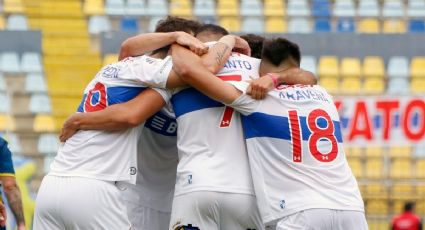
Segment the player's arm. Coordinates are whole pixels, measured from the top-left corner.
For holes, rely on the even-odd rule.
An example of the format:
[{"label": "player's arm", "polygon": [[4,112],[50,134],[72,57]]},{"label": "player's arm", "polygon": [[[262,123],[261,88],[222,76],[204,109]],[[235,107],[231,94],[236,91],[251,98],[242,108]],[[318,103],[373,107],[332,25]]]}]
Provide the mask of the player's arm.
[{"label": "player's arm", "polygon": [[84,113],[77,113],[70,116],[65,122],[60,134],[60,139],[63,143],[76,132],[79,130],[106,130],[110,131],[123,130],[129,128],[135,127],[140,124],[160,110],[165,104],[164,98],[156,91],[152,89],[146,89],[133,99],[125,103],[117,104],[107,107],[106,109],[94,112]]},{"label": "player's arm", "polygon": [[6,212],[6,208],[1,198],[1,195],[0,198],[0,227],[5,227],[6,223],[7,216]]},{"label": "player's arm", "polygon": [[204,44],[190,34],[180,31],[164,33],[150,33],[142,34],[126,39],[121,45],[119,56],[119,60],[132,56],[138,56],[169,45],[176,43],[187,47],[199,55],[206,53],[208,49]]},{"label": "player's arm", "polygon": [[1,176],[0,179],[3,185],[4,192],[6,196],[9,206],[15,218],[18,225],[18,229],[25,229],[25,222],[22,203],[21,193],[14,176]]}]

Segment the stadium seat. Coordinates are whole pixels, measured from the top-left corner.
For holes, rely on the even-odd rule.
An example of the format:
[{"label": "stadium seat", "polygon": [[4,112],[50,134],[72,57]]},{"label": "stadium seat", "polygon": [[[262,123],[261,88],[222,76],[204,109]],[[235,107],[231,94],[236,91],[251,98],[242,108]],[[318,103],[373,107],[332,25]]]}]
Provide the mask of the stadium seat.
[{"label": "stadium seat", "polygon": [[46,156],[51,156],[56,154],[59,148],[59,140],[57,135],[55,134],[41,134],[38,140],[38,144],[37,146],[38,152],[39,152]]},{"label": "stadium seat", "polygon": [[363,174],[362,163],[360,158],[355,158],[352,157],[348,158],[348,163],[354,175],[357,179],[363,178]]},{"label": "stadium seat", "polygon": [[414,188],[411,184],[403,183],[396,183],[391,186],[391,195],[396,198],[407,198],[411,197],[414,193]]},{"label": "stadium seat", "polygon": [[122,18],[121,19],[121,31],[131,33],[138,33],[139,29],[139,24],[137,18],[128,17],[124,17]]},{"label": "stadium seat", "polygon": [[390,229],[389,225],[389,221],[386,218],[382,219],[369,219],[368,217],[367,222],[370,230],[385,230]]},{"label": "stadium seat", "polygon": [[239,5],[237,0],[219,0],[217,4],[217,15],[220,17],[227,17],[231,16],[234,17],[239,16]]},{"label": "stadium seat", "polygon": [[285,14],[285,8],[284,1],[278,0],[264,0],[264,9],[263,14],[268,17],[273,16],[283,17]]},{"label": "stadium seat", "polygon": [[31,73],[26,76],[25,90],[26,92],[33,93],[39,92],[43,93],[47,92],[47,90],[43,75],[40,73]]},{"label": "stadium seat", "polygon": [[408,0],[407,13],[408,17],[412,18],[413,17],[423,17],[425,14],[425,1],[423,0],[410,0],[409,2]]},{"label": "stadium seat", "polygon": [[383,150],[381,146],[369,146],[365,148],[365,151],[366,157],[382,157],[383,155]]},{"label": "stadium seat", "polygon": [[421,158],[425,158],[425,144],[424,142],[420,142],[418,143],[417,143],[414,149],[413,154],[416,157]]},{"label": "stadium seat", "polygon": [[357,94],[360,92],[361,88],[361,81],[358,77],[354,77],[348,76],[350,77],[346,77],[342,78],[340,88],[340,93],[347,94]]},{"label": "stadium seat", "polygon": [[379,179],[383,177],[383,166],[384,166],[381,158],[368,158],[366,162],[366,172],[365,176],[368,178],[373,179]]},{"label": "stadium seat", "polygon": [[366,203],[366,214],[369,215],[388,215],[389,211],[389,207],[387,201],[385,200],[378,199],[374,200],[368,200]]},{"label": "stadium seat", "polygon": [[20,64],[19,57],[18,53],[14,52],[5,52],[1,54],[0,55],[0,71],[3,72],[14,73],[18,73],[22,72]]},{"label": "stadium seat", "polygon": [[332,30],[330,21],[327,19],[317,19],[315,22],[315,32],[331,32]]},{"label": "stadium seat", "polygon": [[7,90],[7,84],[5,78],[1,72],[0,73],[0,93],[8,91]]},{"label": "stadium seat", "polygon": [[383,57],[375,56],[367,56],[364,58],[363,65],[363,75],[365,78],[372,77],[384,77],[385,75],[385,71],[384,62],[382,58]]},{"label": "stadium seat", "polygon": [[387,75],[390,77],[402,77],[407,78],[409,75],[409,62],[406,56],[394,56],[390,58],[388,64]]},{"label": "stadium seat", "polygon": [[351,32],[349,33],[355,32],[355,27],[354,20],[351,18],[339,18],[337,22],[337,31],[340,32]]},{"label": "stadium seat", "polygon": [[408,93],[410,88],[410,84],[407,78],[390,78],[388,81],[388,94],[406,94]]},{"label": "stadium seat", "polygon": [[194,10],[193,8],[194,14],[194,15],[199,16],[213,16],[213,18],[216,14],[216,5],[214,0],[195,0],[194,5]]},{"label": "stadium seat", "polygon": [[118,55],[116,54],[106,54],[103,59],[103,64],[101,65],[105,66],[109,64],[111,64],[118,61]]},{"label": "stadium seat", "polygon": [[405,6],[402,2],[401,0],[385,0],[382,9],[382,16],[387,17],[404,17],[405,13]]},{"label": "stadium seat", "polygon": [[105,0],[105,13],[109,15],[124,15],[125,13],[125,7],[124,0]]},{"label": "stadium seat", "polygon": [[0,93],[0,102],[1,100],[0,107],[0,114],[12,112],[10,111],[11,109],[9,96],[5,93]]},{"label": "stadium seat", "polygon": [[52,116],[47,115],[37,114],[35,117],[33,126],[33,130],[36,132],[54,132],[56,131],[56,127],[55,122]]},{"label": "stadium seat", "polygon": [[420,78],[425,78],[425,56],[421,57],[413,57],[411,62],[410,69],[410,76],[413,78],[417,77]]},{"label": "stadium seat", "polygon": [[425,214],[425,199],[420,199],[422,200],[418,200],[416,203],[416,212],[420,215],[424,216]]},{"label": "stadium seat", "polygon": [[147,15],[152,16],[161,17],[165,16],[169,13],[167,1],[165,0],[148,0],[147,3]]},{"label": "stadium seat", "polygon": [[0,15],[0,30],[4,30],[6,27],[6,23],[4,18],[3,15]]},{"label": "stadium seat", "polygon": [[362,71],[360,61],[358,58],[343,58],[341,61],[341,66],[340,68],[342,77],[353,77],[360,78],[361,74],[362,76],[361,69]]},{"label": "stadium seat", "polygon": [[423,78],[413,78],[411,81],[411,85],[410,89],[412,93],[425,93],[425,79]]},{"label": "stadium seat", "polygon": [[260,0],[242,0],[241,3],[240,8],[240,12],[241,16],[247,17],[248,16],[262,16],[263,14],[263,8],[262,4]]},{"label": "stadium seat", "polygon": [[316,70],[316,58],[313,56],[302,56],[301,60],[301,64],[300,65],[302,69],[309,71],[316,75],[317,71]]},{"label": "stadium seat", "polygon": [[409,23],[409,32],[416,33],[425,33],[425,21],[423,20],[411,20]]},{"label": "stadium seat", "polygon": [[102,32],[109,32],[111,29],[111,25],[109,20],[108,17],[95,15],[90,17],[89,20],[88,31],[89,29],[90,34],[92,34],[96,35]]},{"label": "stadium seat", "polygon": [[389,148],[389,153],[390,157],[403,158],[403,157],[406,158],[411,157],[411,151],[412,151],[410,146],[398,146],[394,145]]},{"label": "stadium seat", "polygon": [[104,9],[104,1],[102,0],[86,0],[84,1],[83,10],[86,15],[103,15],[105,10]]},{"label": "stadium seat", "polygon": [[254,17],[246,17],[245,19],[244,17],[242,24],[242,28],[241,32],[246,33],[260,33],[258,34],[264,33],[264,23],[263,19]]},{"label": "stadium seat", "polygon": [[50,101],[48,96],[45,94],[32,94],[30,98],[29,109],[31,113],[36,113],[34,114],[41,113],[51,113]]},{"label": "stadium seat", "polygon": [[337,17],[355,17],[356,15],[356,10],[354,6],[354,2],[351,0],[336,0],[334,4],[333,15]]},{"label": "stadium seat", "polygon": [[309,20],[305,18],[292,18],[289,20],[288,27],[288,32],[291,33],[310,33],[312,32],[312,28]]},{"label": "stadium seat", "polygon": [[12,153],[12,156],[16,154],[21,154],[22,152],[22,147],[20,139],[16,133],[7,133],[4,138],[5,138],[8,143],[8,147]]},{"label": "stadium seat", "polygon": [[425,184],[420,184],[416,186],[416,191],[417,195],[419,195],[421,197],[425,197]]},{"label": "stadium seat", "polygon": [[411,178],[412,174],[411,172],[412,166],[409,158],[395,158],[391,163],[390,173],[390,177],[396,179],[404,179]]},{"label": "stadium seat", "polygon": [[344,150],[345,150],[345,154],[350,157],[359,157],[363,156],[363,148],[355,147],[345,147]]},{"label": "stadium seat", "polygon": [[326,18],[331,16],[330,4],[329,1],[313,1],[312,4],[312,15],[317,18]]},{"label": "stadium seat", "polygon": [[370,18],[366,19],[363,19],[359,21],[357,28],[357,32],[360,33],[379,33],[380,31],[380,27],[378,19]]},{"label": "stadium seat", "polygon": [[10,15],[7,19],[7,27],[6,25],[7,30],[25,31],[28,30],[28,24],[26,16],[22,15],[14,14],[15,15]]},{"label": "stadium seat", "polygon": [[197,19],[202,22],[206,24],[220,24],[216,21],[218,20],[213,16],[198,16]]},{"label": "stadium seat", "polygon": [[340,72],[339,69],[338,61],[337,57],[333,56],[322,56],[319,60],[318,69],[318,73],[320,77],[324,77],[322,76],[329,77],[338,77]]},{"label": "stadium seat", "polygon": [[287,24],[285,20],[283,18],[279,17],[269,17],[266,19],[266,23],[265,32],[268,33],[283,33],[287,31]]},{"label": "stadium seat", "polygon": [[385,83],[383,78],[377,77],[369,77],[364,79],[363,91],[368,94],[382,94],[385,90]]},{"label": "stadium seat", "polygon": [[22,0],[4,0],[3,3],[3,8],[4,12],[9,14],[12,13],[22,13],[24,12],[24,8]]},{"label": "stadium seat", "polygon": [[407,30],[406,25],[404,20],[390,19],[384,21],[383,30],[384,33],[405,33]]},{"label": "stadium seat", "polygon": [[287,15],[291,17],[306,17],[311,15],[310,8],[307,0],[288,0],[287,11]]},{"label": "stadium seat", "polygon": [[339,84],[339,79],[335,77],[333,77],[321,76],[319,79],[319,85],[320,85],[325,88],[328,92],[332,93],[336,93],[339,92],[340,87]]},{"label": "stadium seat", "polygon": [[135,16],[139,16],[147,14],[146,13],[145,7],[146,8],[145,0],[127,0],[127,4],[125,6],[125,13],[128,15]]},{"label": "stadium seat", "polygon": [[380,8],[377,0],[361,0],[359,1],[358,12],[358,16],[363,17],[379,17],[380,15]]},{"label": "stadium seat", "polygon": [[0,115],[0,131],[15,131],[16,129],[16,123],[14,117],[12,116],[1,114]]},{"label": "stadium seat", "polygon": [[240,21],[238,17],[223,17],[221,18],[220,19],[220,26],[224,27],[225,28],[230,32],[239,32],[241,29],[241,25]]},{"label": "stadium seat", "polygon": [[170,3],[170,10],[169,8],[170,15],[182,17],[191,17],[192,15],[192,4],[190,0],[172,0]]},{"label": "stadium seat", "polygon": [[42,72],[42,64],[40,54],[35,52],[26,52],[22,54],[21,65],[22,71],[29,73],[30,72]]},{"label": "stadium seat", "polygon": [[425,159],[419,159],[417,160],[416,161],[415,172],[416,178],[423,179],[425,179]]},{"label": "stadium seat", "polygon": [[387,189],[383,183],[382,183],[371,182],[367,184],[365,190],[365,197],[367,197],[369,199],[374,198],[381,199],[386,198],[388,197],[388,193]]}]

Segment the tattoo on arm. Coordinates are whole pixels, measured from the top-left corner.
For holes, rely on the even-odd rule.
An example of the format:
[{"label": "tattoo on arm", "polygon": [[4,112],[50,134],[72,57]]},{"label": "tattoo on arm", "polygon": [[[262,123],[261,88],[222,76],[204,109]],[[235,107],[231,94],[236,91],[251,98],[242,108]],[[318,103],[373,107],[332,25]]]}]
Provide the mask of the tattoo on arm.
[{"label": "tattoo on arm", "polygon": [[8,200],[9,205],[18,224],[22,223],[26,223],[25,222],[23,211],[21,195],[20,191],[18,187],[16,187],[5,194]]},{"label": "tattoo on arm", "polygon": [[222,62],[223,58],[224,57],[226,52],[229,48],[227,45],[225,45],[222,50],[218,50],[216,53],[215,59],[217,64],[219,65]]}]

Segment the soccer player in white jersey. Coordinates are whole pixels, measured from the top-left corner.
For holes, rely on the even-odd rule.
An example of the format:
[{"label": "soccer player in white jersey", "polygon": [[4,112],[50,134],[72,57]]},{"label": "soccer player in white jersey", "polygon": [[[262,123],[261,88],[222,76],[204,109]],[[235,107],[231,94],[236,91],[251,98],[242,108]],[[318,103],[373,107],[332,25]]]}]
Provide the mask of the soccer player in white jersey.
[{"label": "soccer player in white jersey", "polygon": [[[263,222],[270,229],[285,230],[301,229],[340,230],[359,230],[368,229],[364,213],[363,203],[356,180],[347,163],[343,148],[340,126],[339,116],[331,96],[321,86],[303,85],[289,86],[285,85],[278,86],[275,74],[267,74],[271,77],[262,79],[275,89],[269,92],[264,100],[256,100],[245,94],[248,84],[244,82],[225,83],[206,71],[190,68],[198,63],[191,60],[193,56],[190,52],[180,52],[181,56],[173,56],[174,69],[188,83],[207,95],[230,106],[243,114],[242,120],[258,204]],[[300,60],[300,53],[297,45],[284,39],[266,40],[262,51],[261,73],[276,72],[299,66]],[[199,127],[205,123],[199,122]]]},{"label": "soccer player in white jersey", "polygon": [[[97,131],[80,131],[67,141],[59,150],[52,164],[49,174],[44,178],[37,197],[34,225],[34,229],[130,229],[131,225],[128,218],[122,198],[121,182],[134,183],[137,171],[136,154],[137,141],[140,135],[140,129],[133,128],[113,132]],[[103,67],[87,87],[82,101],[78,110],[79,114],[102,110],[111,105],[128,101],[135,97],[141,97],[145,108],[136,122],[140,123],[150,117],[162,107],[165,103],[150,103],[154,101],[163,101],[164,91],[148,89],[146,87],[163,87],[167,84],[171,84],[168,76],[171,70],[169,58],[164,60],[146,56],[128,58],[113,64]],[[163,43],[156,41],[159,45],[155,49],[179,40],[195,49],[205,46],[190,35],[179,31],[172,41],[163,40],[165,34],[155,34]]]}]

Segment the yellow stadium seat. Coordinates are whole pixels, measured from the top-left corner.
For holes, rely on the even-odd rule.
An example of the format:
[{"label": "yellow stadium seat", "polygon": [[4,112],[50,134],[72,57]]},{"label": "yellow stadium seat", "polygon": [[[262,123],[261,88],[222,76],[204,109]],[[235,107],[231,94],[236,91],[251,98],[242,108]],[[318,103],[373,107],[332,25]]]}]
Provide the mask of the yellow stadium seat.
[{"label": "yellow stadium seat", "polygon": [[367,222],[370,230],[386,230],[390,229],[388,220],[384,219],[367,219]]},{"label": "yellow stadium seat", "polygon": [[405,179],[413,177],[412,176],[411,170],[412,172],[411,162],[409,158],[396,158],[392,160],[390,171],[390,176],[391,178],[400,179],[405,178]]},{"label": "yellow stadium seat", "polygon": [[379,33],[380,31],[380,27],[378,19],[374,19],[371,18],[367,19],[363,19],[358,23],[357,32],[360,33]]},{"label": "yellow stadium seat", "polygon": [[319,82],[319,84],[323,87],[328,91],[331,93],[334,93],[339,92],[339,79],[335,77],[329,77],[323,76],[325,77],[320,77]]},{"label": "yellow stadium seat", "polygon": [[372,77],[384,77],[385,73],[385,68],[383,58],[378,56],[366,56],[363,63],[363,74],[365,78]]},{"label": "yellow stadium seat", "polygon": [[363,155],[363,149],[358,147],[346,147],[345,149],[345,153],[347,157],[359,157]]},{"label": "yellow stadium seat", "polygon": [[405,20],[388,19],[390,20],[384,20],[383,31],[385,33],[406,33],[406,25]]},{"label": "yellow stadium seat", "polygon": [[358,179],[363,177],[363,171],[361,159],[359,158],[357,158],[351,157],[347,159],[348,161],[348,163],[355,177]]},{"label": "yellow stadium seat", "polygon": [[425,184],[420,184],[416,186],[416,193],[418,196],[419,197],[425,197]]},{"label": "yellow stadium seat", "polygon": [[14,117],[7,115],[0,115],[0,131],[15,131],[16,129],[16,122],[14,118]]},{"label": "yellow stadium seat", "polygon": [[369,147],[365,148],[367,158],[368,157],[382,157],[383,155],[383,148],[379,146],[367,146]]},{"label": "yellow stadium seat", "polygon": [[52,116],[39,114],[35,117],[34,121],[33,128],[35,132],[52,132],[56,131],[56,126],[54,120]]},{"label": "yellow stadium seat", "polygon": [[389,210],[388,202],[385,200],[368,200],[366,204],[366,213],[369,215],[387,215]]},{"label": "yellow stadium seat", "polygon": [[421,179],[425,179],[425,159],[419,159],[417,160],[416,161],[416,165],[415,169],[416,167],[415,174],[416,172],[416,177]]},{"label": "yellow stadium seat", "polygon": [[370,77],[365,79],[364,80],[363,90],[365,93],[374,94],[380,94],[384,92],[385,88],[385,83],[383,78],[377,77]]},{"label": "yellow stadium seat", "polygon": [[360,60],[357,58],[343,58],[341,62],[341,76],[344,77],[358,77],[358,78],[362,75],[361,71],[361,67]]},{"label": "yellow stadium seat", "polygon": [[410,74],[412,78],[420,77],[421,78],[425,78],[425,57],[414,57],[411,62],[410,69]]},{"label": "yellow stadium seat", "polygon": [[416,203],[416,213],[419,215],[424,216],[425,214],[425,200],[421,199],[422,200],[418,200]]},{"label": "yellow stadium seat", "polygon": [[266,26],[265,31],[268,33],[282,33],[287,32],[287,23],[283,18],[279,17],[268,17],[266,20]]},{"label": "yellow stadium seat", "polygon": [[411,151],[412,151],[410,146],[391,146],[389,149],[389,153],[391,157],[410,157],[411,155]]},{"label": "yellow stadium seat", "polygon": [[320,77],[324,76],[329,77],[338,77],[340,73],[338,64],[338,60],[336,56],[322,56],[319,60],[318,73]]},{"label": "yellow stadium seat", "polygon": [[366,185],[365,192],[365,197],[367,197],[369,199],[375,198],[379,198],[383,199],[384,198],[388,198],[388,192],[384,184],[382,183],[370,183]]},{"label": "yellow stadium seat", "polygon": [[378,179],[383,177],[383,163],[381,158],[368,158],[366,161],[366,175],[364,175],[368,178],[374,179]]},{"label": "yellow stadium seat", "polygon": [[3,7],[4,12],[9,13],[23,13],[24,9],[23,5],[22,0],[4,0]]},{"label": "yellow stadium seat", "polygon": [[424,93],[425,91],[425,78],[414,78],[411,80],[411,84],[410,86],[411,92],[416,93]]},{"label": "yellow stadium seat", "polygon": [[116,54],[106,54],[103,59],[103,66],[110,64],[111,64],[118,61],[118,55]]},{"label": "yellow stadium seat", "polygon": [[5,20],[3,16],[1,14],[0,17],[0,30],[4,30],[6,26]]},{"label": "yellow stadium seat", "polygon": [[276,0],[265,0],[264,3],[263,12],[264,16],[270,17],[268,16],[274,16],[283,17],[285,14],[285,7],[284,2],[286,1]]},{"label": "yellow stadium seat", "polygon": [[239,16],[239,5],[237,0],[219,0],[217,6],[217,15],[221,17],[224,16],[231,16],[236,17],[234,16]]},{"label": "yellow stadium seat", "polygon": [[414,193],[414,188],[412,185],[404,183],[405,184],[400,183],[398,184],[396,184],[392,185],[391,190],[391,194],[393,199],[410,198],[411,198]]},{"label": "yellow stadium seat", "polygon": [[192,15],[192,5],[190,1],[186,0],[172,0],[170,4],[170,14],[174,16],[187,17],[191,17]]},{"label": "yellow stadium seat", "polygon": [[220,19],[220,25],[228,30],[228,31],[233,32],[239,32],[241,27],[241,23],[238,17],[224,17]]},{"label": "yellow stadium seat", "polygon": [[359,93],[361,88],[361,82],[359,78],[355,77],[344,77],[342,80],[340,89],[340,93],[345,93],[352,94]]},{"label": "yellow stadium seat", "polygon": [[102,0],[85,0],[83,8],[84,13],[87,15],[103,15],[105,11],[104,6],[104,1]]},{"label": "yellow stadium seat", "polygon": [[52,108],[52,112],[54,116],[68,116],[76,112],[79,105],[80,105],[81,101],[81,97],[52,97],[51,100]]}]

